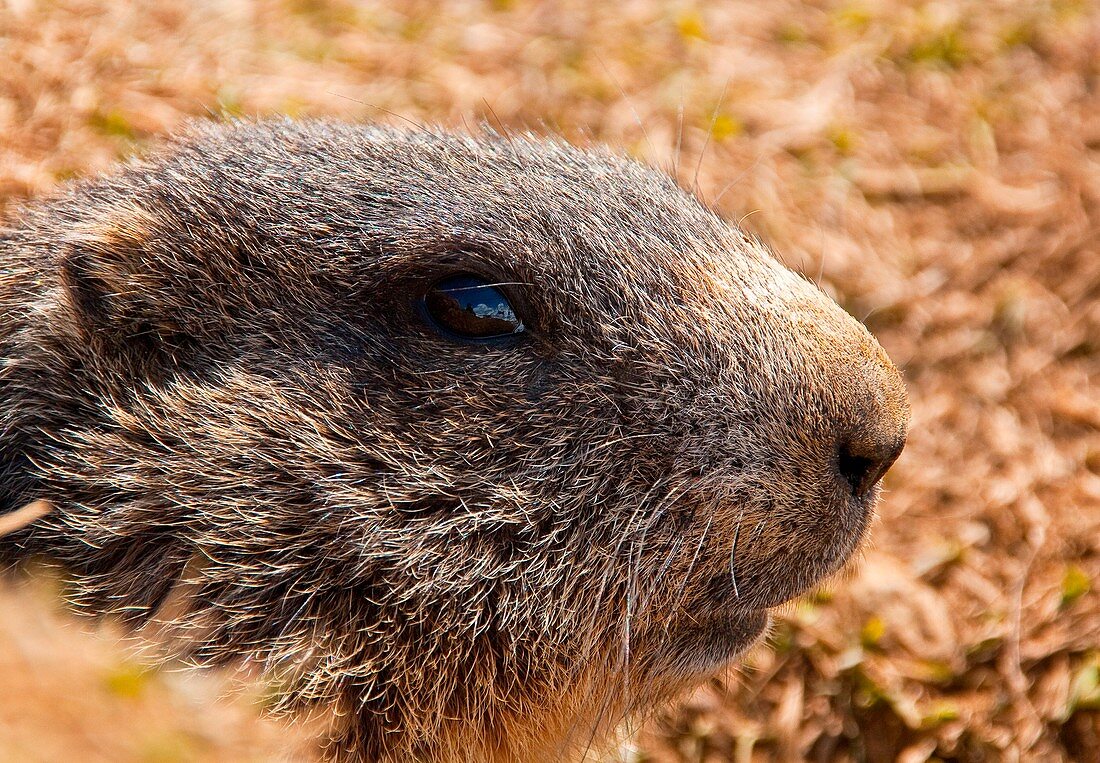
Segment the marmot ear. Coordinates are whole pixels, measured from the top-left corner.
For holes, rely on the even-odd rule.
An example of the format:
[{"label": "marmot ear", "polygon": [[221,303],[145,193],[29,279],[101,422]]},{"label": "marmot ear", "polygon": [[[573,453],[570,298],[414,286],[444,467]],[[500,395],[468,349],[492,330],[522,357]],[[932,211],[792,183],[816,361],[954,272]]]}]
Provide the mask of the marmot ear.
[{"label": "marmot ear", "polygon": [[182,343],[184,333],[171,316],[171,300],[163,274],[157,266],[153,242],[156,220],[150,213],[136,207],[114,208],[91,222],[76,226],[69,234],[60,265],[63,294],[79,337],[95,351],[125,355],[134,359],[152,354],[172,354]]}]

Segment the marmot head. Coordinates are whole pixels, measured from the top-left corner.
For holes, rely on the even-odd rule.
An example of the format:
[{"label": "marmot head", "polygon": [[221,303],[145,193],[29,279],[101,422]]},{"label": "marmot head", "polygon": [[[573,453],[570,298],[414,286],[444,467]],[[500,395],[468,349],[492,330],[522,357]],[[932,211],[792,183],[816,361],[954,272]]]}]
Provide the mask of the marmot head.
[{"label": "marmot head", "polygon": [[877,482],[904,446],[908,409],[900,375],[868,332],[810,283],[781,266],[758,242],[718,218],[664,175],[613,155],[529,137],[480,137],[328,124],[269,123],[199,128],[151,157],[30,208],[3,238],[6,275],[0,276],[0,498],[6,511],[41,497],[55,506],[46,518],[0,541],[0,557],[48,554],[70,570],[82,606],[137,621],[152,617],[175,588],[188,592],[170,616],[201,663],[254,658],[281,676],[289,705],[330,700],[345,714],[336,748],[369,759],[534,758],[583,744],[609,722],[672,695],[743,651],[766,628],[767,612],[839,568],[861,541],[877,497]]}]

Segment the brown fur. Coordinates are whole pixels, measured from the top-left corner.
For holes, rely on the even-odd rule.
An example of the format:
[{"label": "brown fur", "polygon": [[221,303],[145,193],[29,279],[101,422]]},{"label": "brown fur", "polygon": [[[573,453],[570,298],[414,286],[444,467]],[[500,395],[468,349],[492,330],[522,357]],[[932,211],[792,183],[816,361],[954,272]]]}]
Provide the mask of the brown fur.
[{"label": "brown fur", "polygon": [[[332,751],[365,760],[537,760],[571,755],[618,721],[695,683],[752,644],[766,624],[766,612],[839,568],[863,537],[877,495],[874,483],[903,443],[908,409],[899,375],[869,334],[821,293],[658,173],[612,155],[532,138],[471,137],[321,123],[202,126],[150,157],[28,208],[0,242],[0,513],[46,499],[55,510],[0,541],[0,561],[46,554],[69,570],[80,607],[140,624],[163,609],[191,658],[206,664],[257,659],[286,686],[284,706],[329,703],[345,715]],[[503,281],[529,330],[516,342],[463,344],[433,331],[413,306],[434,280],[460,270]]]}]

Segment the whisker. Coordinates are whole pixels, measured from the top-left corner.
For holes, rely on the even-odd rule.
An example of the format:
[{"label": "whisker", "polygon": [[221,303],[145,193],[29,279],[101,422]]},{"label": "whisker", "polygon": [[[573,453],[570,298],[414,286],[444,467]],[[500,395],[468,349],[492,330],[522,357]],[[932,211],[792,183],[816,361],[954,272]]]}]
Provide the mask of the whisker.
[{"label": "whisker", "polygon": [[601,56],[596,55],[596,58],[617,88],[630,109],[636,123],[640,129],[652,155],[656,157],[658,153],[633,102],[621,84],[607,65]]},{"label": "whisker", "polygon": [[711,203],[712,208],[717,208],[724,195],[736,185],[750,172],[756,169],[762,158],[762,154],[758,154],[757,158],[753,162],[750,166],[743,170],[732,180],[727,183],[716,197]]},{"label": "whisker", "polygon": [[706,541],[709,536],[709,532],[713,522],[714,512],[711,512],[706,525],[698,543],[695,552],[675,597],[677,608],[686,594],[686,589]]},{"label": "whisker", "polygon": [[680,161],[682,157],[682,145],[684,118],[684,102],[683,89],[681,86],[681,92],[677,112],[677,136],[673,161],[673,176],[679,182]]},{"label": "whisker", "polygon": [[399,113],[373,103],[365,101],[333,91],[327,91],[327,94],[353,102],[363,106],[375,109],[406,122],[412,126],[424,132],[431,132],[425,124],[419,123],[414,120]]},{"label": "whisker", "polygon": [[729,562],[729,567],[734,597],[738,599],[740,598],[736,574],[736,566],[735,562],[737,546],[738,545],[742,522],[744,515],[744,506],[742,503],[735,529],[733,541],[731,547]]},{"label": "whisker", "polygon": [[708,147],[716,125],[721,107],[724,101],[730,80],[728,79],[725,83],[712,115],[711,124],[709,128],[697,162],[691,186],[691,193],[697,193],[698,189],[698,179],[706,152]]}]

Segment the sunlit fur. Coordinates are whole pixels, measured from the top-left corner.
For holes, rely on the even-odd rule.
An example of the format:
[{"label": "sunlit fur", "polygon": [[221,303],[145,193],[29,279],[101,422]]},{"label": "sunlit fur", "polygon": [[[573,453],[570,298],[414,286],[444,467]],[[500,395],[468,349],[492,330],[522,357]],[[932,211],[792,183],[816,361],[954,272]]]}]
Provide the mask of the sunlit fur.
[{"label": "sunlit fur", "polygon": [[[754,240],[721,220],[663,174],[611,154],[533,138],[278,122],[198,127],[153,155],[27,208],[0,240],[0,513],[46,498],[55,510],[32,526],[0,539],[0,561],[47,555],[68,570],[80,608],[140,623],[159,615],[200,664],[260,660],[284,688],[284,707],[324,703],[343,714],[331,747],[333,755],[387,761],[546,760],[574,756],[622,720],[689,687],[752,644],[765,626],[766,612],[840,567],[864,534],[876,492],[857,497],[837,473],[838,442],[901,448],[908,410],[898,373],[868,333],[810,283],[786,270]],[[528,329],[520,338],[472,344],[442,336],[423,318],[416,301],[437,279],[471,271],[503,286]]]}]

